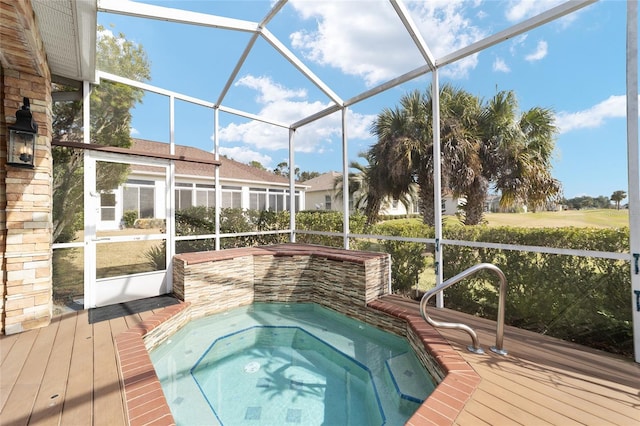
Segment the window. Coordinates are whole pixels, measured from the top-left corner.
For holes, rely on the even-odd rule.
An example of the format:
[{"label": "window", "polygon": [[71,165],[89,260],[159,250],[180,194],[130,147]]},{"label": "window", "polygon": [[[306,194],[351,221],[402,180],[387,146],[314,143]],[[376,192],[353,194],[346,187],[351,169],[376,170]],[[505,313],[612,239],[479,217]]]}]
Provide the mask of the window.
[{"label": "window", "polygon": [[332,208],[332,200],[330,195],[325,195],[325,210],[331,210]]},{"label": "window", "polygon": [[140,195],[140,218],[155,218],[155,193],[154,188],[140,187],[139,191]]},{"label": "window", "polygon": [[[300,211],[300,203],[299,205],[300,197],[300,193],[299,191],[295,191],[295,212]],[[287,197],[287,209],[290,209],[290,197]]]},{"label": "window", "polygon": [[250,202],[249,209],[254,210],[267,210],[267,190],[264,188],[249,188],[249,200]]},{"label": "window", "polygon": [[115,221],[115,212],[116,200],[115,193],[101,193],[100,198],[101,210],[100,208],[101,216],[101,221]]},{"label": "window", "polygon": [[222,186],[222,194],[221,192],[222,199],[221,204],[221,208],[242,208],[241,201],[241,187],[231,186]]},{"label": "window", "polygon": [[191,188],[187,189],[180,188],[180,189],[176,188],[175,193],[175,198],[176,210],[181,210],[186,209],[192,206],[192,194],[193,192]]},{"label": "window", "polygon": [[215,207],[215,185],[196,184],[196,206],[201,206],[210,208]]},{"label": "window", "polygon": [[193,206],[193,184],[189,183],[175,183],[175,207],[177,211],[181,210],[186,209]]},{"label": "window", "polygon": [[155,218],[155,190],[153,181],[128,180],[123,190],[123,211],[133,211],[137,212],[139,218]]},{"label": "window", "polygon": [[286,210],[285,198],[285,194],[284,190],[270,189],[269,192],[268,202],[269,202],[268,206],[268,210],[277,212]]}]

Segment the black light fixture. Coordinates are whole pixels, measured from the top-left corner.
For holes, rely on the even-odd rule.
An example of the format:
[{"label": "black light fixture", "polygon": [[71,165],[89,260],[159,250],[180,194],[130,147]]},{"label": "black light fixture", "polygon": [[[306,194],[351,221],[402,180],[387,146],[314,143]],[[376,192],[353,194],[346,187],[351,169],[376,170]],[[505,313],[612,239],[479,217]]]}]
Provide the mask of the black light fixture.
[{"label": "black light fixture", "polygon": [[35,146],[38,129],[37,123],[33,120],[30,108],[30,103],[28,97],[23,97],[23,105],[21,109],[16,111],[16,121],[14,125],[8,127],[9,131],[9,138],[7,158],[7,164],[13,166],[27,168],[34,168]]}]

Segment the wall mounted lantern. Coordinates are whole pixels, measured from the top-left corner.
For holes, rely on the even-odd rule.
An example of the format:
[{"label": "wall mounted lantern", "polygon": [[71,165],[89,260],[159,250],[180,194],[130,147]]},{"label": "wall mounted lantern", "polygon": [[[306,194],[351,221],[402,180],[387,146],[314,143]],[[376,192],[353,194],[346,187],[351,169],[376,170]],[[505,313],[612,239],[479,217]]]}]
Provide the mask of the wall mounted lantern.
[{"label": "wall mounted lantern", "polygon": [[8,127],[9,131],[9,138],[7,160],[7,164],[13,166],[27,168],[34,168],[35,146],[38,129],[37,123],[33,120],[30,108],[30,103],[28,98],[24,96],[22,108],[16,112],[16,121],[14,125]]}]

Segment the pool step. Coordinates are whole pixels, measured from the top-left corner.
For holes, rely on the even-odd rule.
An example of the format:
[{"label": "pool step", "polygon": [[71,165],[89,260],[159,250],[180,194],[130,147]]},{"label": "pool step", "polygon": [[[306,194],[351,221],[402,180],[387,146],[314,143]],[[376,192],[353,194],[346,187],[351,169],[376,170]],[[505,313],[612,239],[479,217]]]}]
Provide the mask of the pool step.
[{"label": "pool step", "polygon": [[428,374],[415,356],[415,355],[409,352],[404,352],[406,353],[387,359],[385,363],[393,384],[400,398],[417,403],[422,403],[433,390],[433,386]]}]

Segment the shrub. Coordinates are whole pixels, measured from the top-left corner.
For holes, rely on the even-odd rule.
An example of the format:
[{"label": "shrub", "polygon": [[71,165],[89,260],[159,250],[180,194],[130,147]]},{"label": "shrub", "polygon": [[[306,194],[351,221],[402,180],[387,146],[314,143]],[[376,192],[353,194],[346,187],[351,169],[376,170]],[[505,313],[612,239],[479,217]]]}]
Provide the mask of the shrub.
[{"label": "shrub", "polygon": [[[343,232],[343,215],[341,212],[326,210],[311,210],[309,211],[303,211],[296,214],[296,228],[304,230],[330,232]],[[334,247],[343,247],[343,239],[339,236],[335,237],[331,236],[302,234],[297,234],[296,241],[302,243],[317,244]],[[363,233],[365,229],[366,217],[358,212],[350,216],[349,227],[351,233]]]},{"label": "shrub", "polygon": [[162,270],[166,269],[166,240],[161,244],[152,246],[144,253],[148,263],[155,271]]},{"label": "shrub", "polygon": [[[505,274],[508,285],[505,320],[512,325],[598,348],[629,355],[633,350],[631,316],[631,306],[628,300],[631,287],[628,262],[590,257],[446,245],[443,251],[444,277],[450,277],[477,263],[488,262],[500,267]],[[547,228],[543,229],[515,228],[465,227],[459,226],[446,228],[446,239],[477,241],[536,246],[624,252],[628,246],[628,229]],[[477,274],[448,289],[445,293],[446,306],[469,313],[495,319],[497,314],[497,286],[495,277],[487,272]]]},{"label": "shrub", "polygon": [[128,210],[123,213],[123,222],[125,227],[128,228],[133,228],[136,220],[138,219],[138,215],[137,211],[132,210]]},{"label": "shrub", "polygon": [[[408,293],[411,288],[417,285],[420,275],[426,269],[426,262],[425,258],[429,248],[426,244],[413,242],[388,240],[383,240],[380,244],[383,251],[390,254],[392,259],[391,265],[392,279],[392,287],[395,292]],[[373,227],[372,233],[390,236],[418,237],[423,238],[433,238],[433,228],[423,224],[418,221],[391,221],[378,224]]]}]

